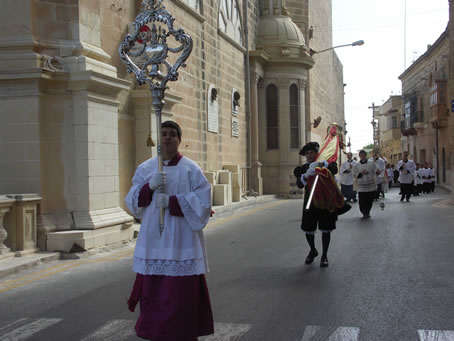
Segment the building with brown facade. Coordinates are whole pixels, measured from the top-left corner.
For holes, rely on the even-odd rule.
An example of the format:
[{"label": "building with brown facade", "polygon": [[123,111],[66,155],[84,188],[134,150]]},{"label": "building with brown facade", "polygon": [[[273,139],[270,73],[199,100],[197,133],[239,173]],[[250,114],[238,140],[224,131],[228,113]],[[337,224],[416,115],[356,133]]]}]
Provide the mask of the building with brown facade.
[{"label": "building with brown facade", "polygon": [[378,141],[380,148],[381,155],[385,157],[390,164],[397,164],[398,161],[402,159],[401,123],[402,113],[402,96],[390,96],[390,98],[375,111],[375,117],[378,122],[378,132],[379,136]]},{"label": "building with brown facade", "polygon": [[[120,61],[117,48],[126,35],[134,29],[131,24],[141,8],[141,0],[1,0],[0,19],[0,194],[37,193],[38,206],[28,221],[36,220],[37,228],[29,235],[31,243],[43,249],[68,251],[75,246],[85,249],[127,240],[132,237],[132,219],[122,201],[129,189],[133,173],[140,163],[156,154],[156,128],[150,93],[146,86],[138,86]],[[283,0],[239,1],[168,0],[163,3],[176,19],[175,24],[193,37],[194,48],[177,81],[169,84],[162,118],[176,120],[184,128],[180,152],[199,163],[213,185],[214,206],[239,200],[249,189],[259,193],[287,195],[294,181],[292,170],[302,160],[297,151],[309,140],[323,141],[329,123],[344,123],[342,65],[333,50],[311,55],[310,50],[322,50],[332,46],[331,17],[331,1],[287,1]],[[5,225],[10,237],[16,232],[11,214],[5,213]],[[5,242],[13,251],[17,249],[6,236]],[[312,123],[319,116],[322,123],[315,129]]]},{"label": "building with brown facade", "polygon": [[450,105],[448,98],[449,60],[449,51],[448,28],[437,40],[433,45],[429,45],[427,51],[414,62],[399,78],[402,82],[403,111],[402,120],[402,149],[409,152],[415,162],[422,163],[427,162],[433,165],[437,172],[438,183],[451,187],[452,165],[452,139]]}]

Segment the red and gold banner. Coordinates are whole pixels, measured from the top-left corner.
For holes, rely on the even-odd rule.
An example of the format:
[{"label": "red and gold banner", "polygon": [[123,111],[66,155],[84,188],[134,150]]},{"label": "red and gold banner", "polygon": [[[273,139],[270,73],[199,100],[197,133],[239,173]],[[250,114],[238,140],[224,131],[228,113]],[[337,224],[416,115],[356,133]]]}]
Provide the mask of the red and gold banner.
[{"label": "red and gold banner", "polygon": [[[318,208],[333,212],[337,209],[343,207],[344,203],[344,198],[331,172],[326,168],[316,168],[316,174],[320,176],[313,196],[314,205]],[[326,160],[328,163],[337,162],[340,150],[344,148],[342,132],[342,128],[338,124],[334,123],[328,127],[327,131],[328,133],[321,149],[317,157],[317,161],[322,161]],[[311,188],[316,176],[309,178],[308,182],[309,188]]]},{"label": "red and gold banner", "polygon": [[318,155],[317,160],[321,161],[325,160],[329,163],[337,161],[340,150],[338,149],[343,148],[343,141],[341,129],[335,122],[328,127],[328,133],[326,137],[322,147]]},{"label": "red and gold banner", "polygon": [[[312,200],[313,200],[314,205],[318,208],[333,212],[337,209],[343,207],[344,203],[344,197],[341,192],[332,174],[327,168],[322,168],[318,167],[314,169],[319,177],[314,193]],[[308,188],[312,188],[313,183],[315,179],[315,176],[313,176],[308,179],[307,184]]]}]

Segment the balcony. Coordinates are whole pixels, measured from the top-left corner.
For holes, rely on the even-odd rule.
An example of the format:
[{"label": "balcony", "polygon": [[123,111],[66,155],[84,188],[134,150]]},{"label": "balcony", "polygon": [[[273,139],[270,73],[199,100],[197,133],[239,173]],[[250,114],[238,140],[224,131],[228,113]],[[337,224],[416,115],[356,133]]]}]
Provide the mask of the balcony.
[{"label": "balcony", "polygon": [[430,122],[434,128],[444,128],[448,126],[448,116],[449,110],[446,106],[446,104],[439,104],[432,106],[430,109]]},{"label": "balcony", "polygon": [[401,121],[401,127],[400,129],[401,135],[406,136],[417,135],[417,132],[415,128],[413,127],[407,127],[406,123],[405,121]]},{"label": "balcony", "polygon": [[443,128],[448,125],[448,121],[449,109],[446,104],[447,92],[447,87],[446,80],[437,80],[434,84],[431,89],[431,94],[430,101],[431,105],[430,110],[430,122],[434,128]]}]

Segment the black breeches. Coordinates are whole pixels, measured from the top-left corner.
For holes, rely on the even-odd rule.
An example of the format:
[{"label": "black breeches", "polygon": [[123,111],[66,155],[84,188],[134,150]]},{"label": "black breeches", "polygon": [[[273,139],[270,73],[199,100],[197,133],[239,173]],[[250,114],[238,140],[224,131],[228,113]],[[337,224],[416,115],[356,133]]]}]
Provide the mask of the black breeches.
[{"label": "black breeches", "polygon": [[359,206],[361,213],[367,215],[369,214],[373,204],[373,201],[376,195],[376,191],[371,191],[373,192],[360,192],[358,193],[359,199]]},{"label": "black breeches", "polygon": [[401,187],[400,185],[401,191],[401,195],[406,197],[408,200],[413,192],[413,183],[407,184],[401,183]]}]

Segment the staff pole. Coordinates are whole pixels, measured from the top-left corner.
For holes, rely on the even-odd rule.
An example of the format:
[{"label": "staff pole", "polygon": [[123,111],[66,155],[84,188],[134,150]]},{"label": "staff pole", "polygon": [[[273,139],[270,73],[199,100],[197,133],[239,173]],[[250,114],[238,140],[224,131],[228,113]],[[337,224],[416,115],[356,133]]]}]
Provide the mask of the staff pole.
[{"label": "staff pole", "polygon": [[[193,39],[180,28],[174,28],[173,24],[175,19],[165,8],[162,0],[143,0],[141,10],[133,23],[135,32],[126,35],[119,48],[120,59],[126,65],[128,73],[134,73],[138,84],[141,85],[148,84],[152,95],[152,102],[156,117],[157,127],[157,144],[158,171],[163,172],[163,162],[161,152],[161,115],[168,81],[178,81],[178,68],[186,66],[185,62],[191,53],[193,46]],[[160,208],[160,235],[164,230],[164,209]],[[170,47],[167,43],[168,38],[174,38],[174,47]],[[168,59],[169,53],[174,54],[174,65]],[[158,192],[164,191],[161,185]]]}]

